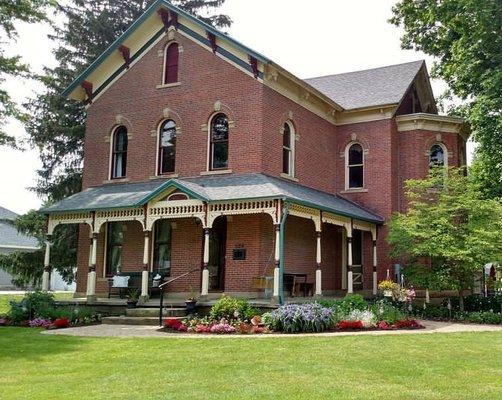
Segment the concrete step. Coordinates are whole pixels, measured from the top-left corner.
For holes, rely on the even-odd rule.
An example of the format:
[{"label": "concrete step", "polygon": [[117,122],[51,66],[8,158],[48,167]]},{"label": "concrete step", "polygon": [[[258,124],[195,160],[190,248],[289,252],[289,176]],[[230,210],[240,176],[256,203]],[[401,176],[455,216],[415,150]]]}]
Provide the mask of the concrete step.
[{"label": "concrete step", "polygon": [[[126,316],[131,317],[158,317],[159,313],[159,308],[134,308],[132,309],[126,309]],[[163,308],[163,315],[166,317],[186,317],[186,308],[182,307],[178,308]]]},{"label": "concrete step", "polygon": [[[154,326],[158,326],[158,317],[135,317],[119,316],[117,317],[102,317],[102,323],[108,325],[139,325]],[[180,320],[185,319],[182,317],[172,317]]]}]

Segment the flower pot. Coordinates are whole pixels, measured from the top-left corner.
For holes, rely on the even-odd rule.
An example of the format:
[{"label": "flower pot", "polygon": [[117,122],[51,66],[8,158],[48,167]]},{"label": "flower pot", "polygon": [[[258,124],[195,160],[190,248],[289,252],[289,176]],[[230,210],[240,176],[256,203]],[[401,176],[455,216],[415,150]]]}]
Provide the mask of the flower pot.
[{"label": "flower pot", "polygon": [[195,311],[197,302],[196,300],[188,300],[185,302],[186,306],[186,311],[187,313],[191,313]]},{"label": "flower pot", "polygon": [[136,308],[138,300],[132,300],[128,299],[127,302],[127,306],[125,306],[129,309]]},{"label": "flower pot", "polygon": [[392,297],[392,291],[390,290],[384,290],[383,293],[384,296],[387,297]]}]

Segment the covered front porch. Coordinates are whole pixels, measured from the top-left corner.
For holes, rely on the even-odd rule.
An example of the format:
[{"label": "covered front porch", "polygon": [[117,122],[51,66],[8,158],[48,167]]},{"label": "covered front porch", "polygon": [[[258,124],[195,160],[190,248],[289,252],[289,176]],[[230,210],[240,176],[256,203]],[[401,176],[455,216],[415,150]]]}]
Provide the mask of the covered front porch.
[{"label": "covered front porch", "polygon": [[163,288],[169,301],[184,300],[189,297],[197,297],[200,302],[210,301],[226,293],[251,299],[266,304],[278,304],[308,296],[339,296],[361,290],[365,295],[376,294],[378,278],[377,257],[377,230],[383,219],[342,198],[259,173],[237,176],[189,178],[155,182],[109,185],[88,189],[42,211],[48,216],[45,264],[42,289],[47,290],[51,270],[50,257],[51,238],[58,226],[66,224],[81,224],[80,232],[77,280],[77,295],[92,304],[109,298],[119,301],[116,291],[111,292],[110,283],[116,275],[135,277],[143,305],[153,304],[159,287]]}]

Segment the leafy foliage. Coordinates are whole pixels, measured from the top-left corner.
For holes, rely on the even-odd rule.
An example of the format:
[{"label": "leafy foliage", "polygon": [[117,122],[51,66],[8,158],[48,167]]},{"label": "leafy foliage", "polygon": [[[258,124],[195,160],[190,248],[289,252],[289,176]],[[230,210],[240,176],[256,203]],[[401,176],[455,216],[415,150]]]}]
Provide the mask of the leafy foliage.
[{"label": "leafy foliage", "polygon": [[287,333],[314,332],[321,332],[333,327],[334,318],[334,313],[332,309],[323,307],[318,303],[308,303],[298,305],[294,304],[282,306],[271,312],[263,315],[263,321],[270,329]]},{"label": "leafy foliage", "polygon": [[485,263],[502,258],[502,203],[495,199],[483,199],[477,183],[465,175],[465,170],[452,168],[447,170],[438,168],[431,171],[428,177],[422,180],[411,180],[406,182],[406,192],[409,202],[409,211],[405,214],[396,214],[391,218],[388,240],[392,247],[392,255],[404,261],[407,266],[404,271],[410,283],[438,289],[457,289],[461,292],[473,286],[473,273],[480,270]]},{"label": "leafy foliage", "polygon": [[[22,63],[20,56],[5,56],[3,45],[16,39],[17,35],[16,23],[20,21],[30,23],[34,23],[46,20],[46,9],[55,2],[48,0],[25,0],[21,1],[0,1],[0,85],[4,82],[7,77],[14,77],[18,76],[29,77],[30,74],[28,66]],[[5,145],[16,146],[16,140],[1,128],[5,123],[7,118],[12,117],[23,120],[27,117],[17,106],[12,100],[7,91],[0,86],[0,146]]]},{"label": "leafy foliage", "polygon": [[249,321],[254,316],[258,314],[258,311],[251,306],[247,300],[243,299],[239,299],[223,295],[213,306],[210,311],[210,319],[218,321],[225,318],[227,321],[236,320]]},{"label": "leafy foliage", "polygon": [[498,0],[445,0],[441,1],[423,0],[401,0],[394,7],[391,23],[404,28],[402,47],[416,49],[437,58],[431,75],[444,79],[448,84],[450,89],[446,94],[447,99],[456,96],[463,100],[463,105],[450,108],[449,113],[467,117],[472,127],[473,137],[479,145],[476,150],[474,176],[480,184],[479,188],[488,197],[502,197],[502,28],[502,2]]}]

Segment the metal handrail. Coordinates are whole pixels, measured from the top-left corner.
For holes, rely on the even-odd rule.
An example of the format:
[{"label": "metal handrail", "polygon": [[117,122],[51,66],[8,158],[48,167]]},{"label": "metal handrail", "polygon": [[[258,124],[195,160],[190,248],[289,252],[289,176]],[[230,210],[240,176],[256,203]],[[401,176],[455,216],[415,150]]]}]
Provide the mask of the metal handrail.
[{"label": "metal handrail", "polygon": [[186,273],[171,279],[159,285],[160,293],[159,317],[159,326],[162,326],[163,311],[163,307],[165,288],[167,285],[182,278],[187,276],[195,272],[200,271],[200,268],[196,268]]}]

